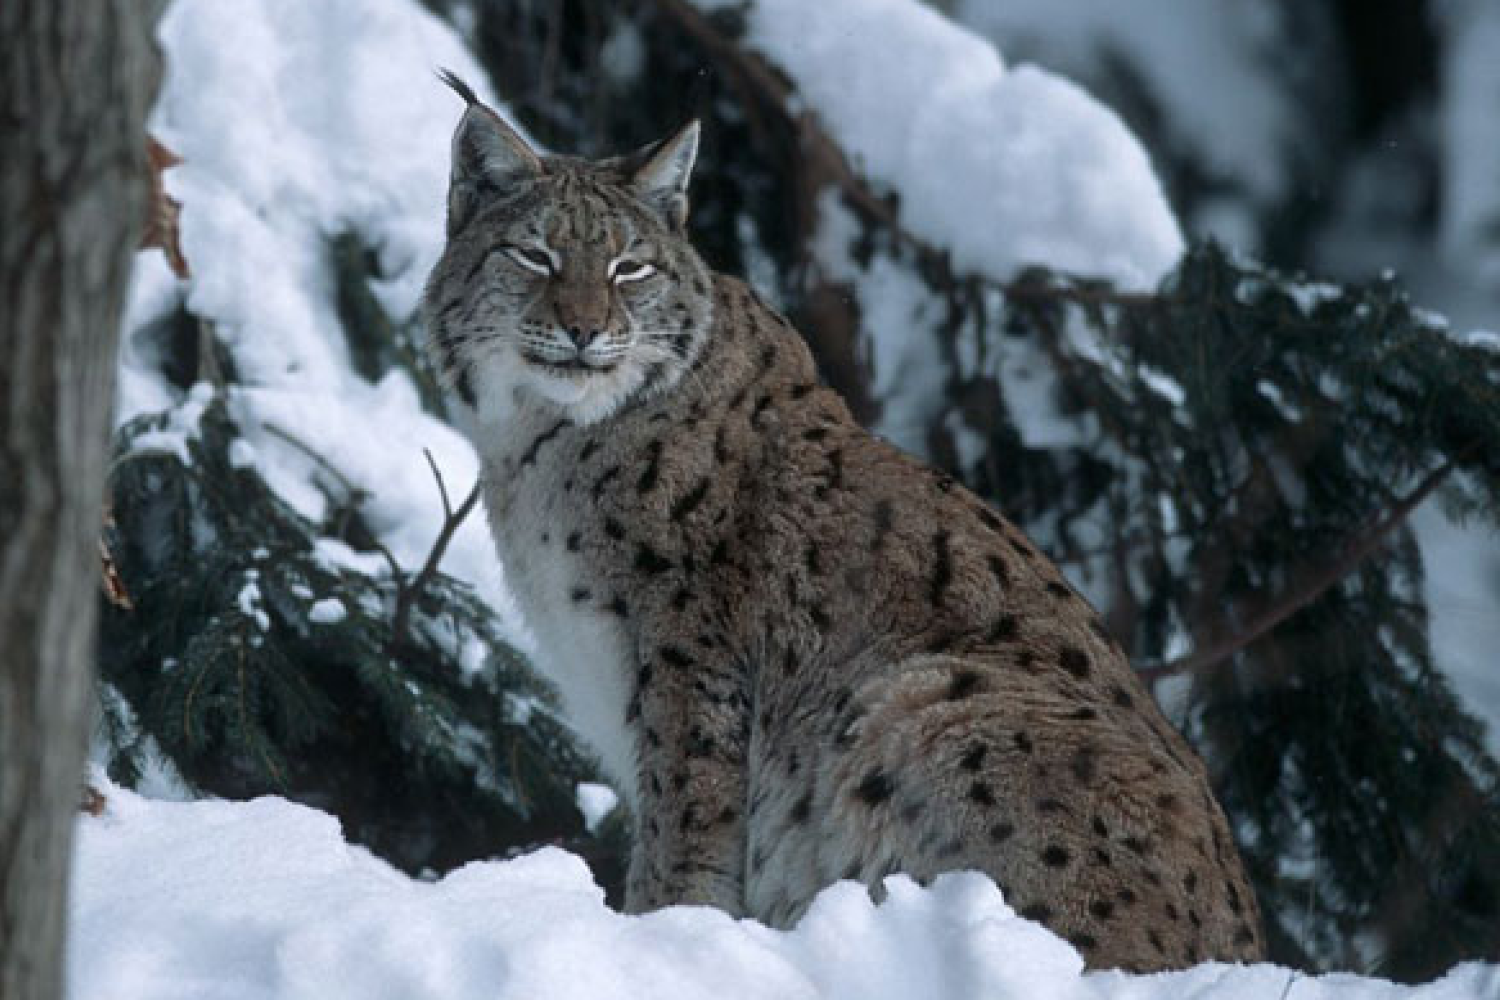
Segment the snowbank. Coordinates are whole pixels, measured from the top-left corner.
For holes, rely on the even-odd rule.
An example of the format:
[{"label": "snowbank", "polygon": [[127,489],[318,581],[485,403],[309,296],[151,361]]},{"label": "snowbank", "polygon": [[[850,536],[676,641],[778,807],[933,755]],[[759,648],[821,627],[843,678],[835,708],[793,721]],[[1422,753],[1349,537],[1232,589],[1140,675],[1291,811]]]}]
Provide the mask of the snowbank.
[{"label": "snowbank", "polygon": [[1012,912],[992,883],[977,874],[946,876],[926,890],[901,877],[888,880],[889,898],[877,907],[860,886],[845,882],[826,890],[797,929],[782,933],[705,908],[675,908],[638,918],[613,913],[580,859],[552,848],[508,861],[475,862],[434,883],[407,878],[342,838],[335,819],[273,797],[244,802],[153,802],[97,779],[108,801],[103,816],[80,818],[68,954],[69,996],[75,1000],[340,1000],[422,997],[426,1000],[604,1000],[608,998],[830,1000],[992,1000],[1056,998],[1276,998],[1290,986],[1293,1000],[1455,1000],[1500,996],[1500,966],[1463,965],[1435,984],[1415,989],[1349,976],[1304,977],[1273,966],[1210,966],[1155,977],[1081,973],[1082,961],[1068,944]]},{"label": "snowbank", "polygon": [[[1080,274],[1109,278],[1126,287],[1151,287],[1179,259],[1183,246],[1179,228],[1142,147],[1114,114],[1074,84],[1036,67],[1007,68],[993,46],[915,0],[754,0],[747,12],[747,43],[794,79],[799,96],[868,178],[899,191],[902,223],[929,243],[950,249],[957,268],[1003,278],[1026,264],[1043,264]],[[739,7],[739,0],[696,0],[701,8]]]}]

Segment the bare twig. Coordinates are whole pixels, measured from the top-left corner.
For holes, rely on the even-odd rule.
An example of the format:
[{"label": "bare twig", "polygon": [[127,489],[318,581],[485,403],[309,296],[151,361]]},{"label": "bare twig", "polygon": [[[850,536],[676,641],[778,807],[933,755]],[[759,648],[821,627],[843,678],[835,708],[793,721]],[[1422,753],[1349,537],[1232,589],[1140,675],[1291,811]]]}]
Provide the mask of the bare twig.
[{"label": "bare twig", "polygon": [[429,448],[424,448],[423,453],[437,483],[444,511],[445,519],[452,519],[453,511],[444,479]]},{"label": "bare twig", "polygon": [[1231,657],[1306,607],[1364,562],[1456,468],[1457,458],[1451,458],[1425,476],[1410,493],[1351,539],[1340,556],[1325,568],[1308,573],[1298,586],[1293,587],[1278,601],[1251,618],[1247,626],[1235,634],[1208,645],[1184,657],[1165,663],[1140,667],[1137,672],[1143,680],[1150,681],[1173,675],[1202,671]]},{"label": "bare twig", "polygon": [[468,496],[456,510],[451,508],[449,498],[443,478],[430,453],[424,450],[442,497],[445,514],[444,523],[421,569],[407,580],[396,574],[396,605],[392,623],[391,648],[395,649],[404,643],[409,625],[411,608],[433,577],[456,531],[472,510],[480,498],[482,480],[476,482]]}]

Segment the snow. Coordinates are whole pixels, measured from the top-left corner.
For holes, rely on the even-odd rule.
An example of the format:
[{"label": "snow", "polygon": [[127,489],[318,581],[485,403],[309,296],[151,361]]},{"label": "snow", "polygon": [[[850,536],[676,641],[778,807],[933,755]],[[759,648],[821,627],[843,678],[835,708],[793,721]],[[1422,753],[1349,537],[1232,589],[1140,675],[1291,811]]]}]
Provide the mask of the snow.
[{"label": "snow", "polygon": [[[924,241],[949,250],[956,268],[1004,279],[1026,264],[1044,264],[1075,273],[1113,279],[1123,287],[1152,288],[1182,253],[1182,237],[1144,150],[1117,117],[1075,84],[1033,66],[1008,68],[992,45],[915,0],[756,0],[747,8],[747,45],[770,59],[796,83],[798,101],[817,113],[819,122],[875,186],[899,189],[901,222]],[[738,5],[738,0],[696,0],[705,10]]]},{"label": "snow", "polygon": [[313,603],[308,612],[308,621],[319,624],[335,624],[343,621],[348,615],[347,609],[341,600],[334,598],[322,598]]},{"label": "snow", "polygon": [[1346,975],[1308,977],[1269,965],[1246,967],[1214,965],[1154,976],[1082,972],[1082,961],[1070,945],[1013,912],[990,880],[973,873],[942,876],[927,890],[898,875],[886,881],[888,897],[877,906],[862,886],[845,882],[826,889],[797,928],[781,932],[707,908],[677,907],[638,917],[612,912],[581,859],[551,847],[507,861],[476,861],[435,881],[405,877],[361,848],[347,845],[334,818],[284,800],[167,802],[144,799],[95,774],[93,783],[107,798],[103,815],[78,819],[68,950],[68,996],[74,1000],[338,1000],[422,997],[428,1000],[607,1000],[611,998],[816,1000],[1037,1000],[1043,998],[1162,1000],[1184,997],[1247,1000],[1290,995],[1297,1000],[1475,1000],[1500,991],[1500,965],[1466,964],[1428,986],[1412,988]]},{"label": "snow", "polygon": [[1500,761],[1500,670],[1496,670],[1496,650],[1500,648],[1500,615],[1495,614],[1500,602],[1500,533],[1481,524],[1458,525],[1445,518],[1438,500],[1432,500],[1418,508],[1411,520],[1427,571],[1423,583],[1434,655],[1461,701],[1486,724],[1485,744],[1491,756]]},{"label": "snow", "polygon": [[1104,79],[1121,67],[1144,92],[1164,130],[1163,146],[1191,156],[1209,176],[1232,178],[1243,186],[1252,206],[1221,198],[1199,209],[1197,225],[1235,246],[1254,249],[1258,224],[1248,208],[1276,203],[1285,198],[1294,179],[1292,167],[1318,140],[1284,80],[1288,60],[1298,56],[1279,47],[1286,34],[1277,6],[1256,0],[1132,0],[1129,16],[1121,16],[1119,5],[1109,0],[956,0],[954,18],[1007,50],[1013,50],[1079,80]]},{"label": "snow", "polygon": [[1450,260],[1492,291],[1500,290],[1500,241],[1496,237],[1495,224],[1500,215],[1500,119],[1494,111],[1500,96],[1500,61],[1494,57],[1500,42],[1500,7],[1491,0],[1450,0],[1440,6],[1439,22],[1446,51],[1443,61],[1441,132],[1443,177],[1441,234],[1443,246]]},{"label": "snow", "polygon": [[[118,422],[182,402],[158,372],[153,326],[185,303],[230,353],[239,384],[222,390],[243,437],[232,446],[232,464],[252,466],[291,507],[314,521],[323,519],[333,503],[357,503],[365,522],[405,569],[421,565],[443,525],[442,503],[422,451],[430,450],[452,493],[462,498],[477,477],[478,461],[461,434],[422,408],[413,380],[398,368],[372,384],[355,373],[334,301],[331,240],[354,231],[379,261],[371,291],[397,325],[412,318],[422,284],[442,245],[449,139],[462,105],[433,73],[449,66],[485,93],[485,75],[451,29],[409,0],[273,0],[227,5],[207,0],[175,0],[159,25],[167,72],[149,128],[185,161],[165,175],[168,191],[181,202],[180,236],[193,276],[180,282],[154,251],[140,256],[128,304],[121,355]],[[474,585],[517,629],[482,518],[475,515],[460,528],[444,558],[443,570]],[[136,444],[186,455],[193,411],[177,410],[169,429],[146,435]]]},{"label": "snow", "polygon": [[580,811],[584,817],[586,828],[591,832],[595,832],[600,825],[619,804],[619,798],[613,789],[605,785],[589,782],[579,783],[576,789],[576,800]]}]

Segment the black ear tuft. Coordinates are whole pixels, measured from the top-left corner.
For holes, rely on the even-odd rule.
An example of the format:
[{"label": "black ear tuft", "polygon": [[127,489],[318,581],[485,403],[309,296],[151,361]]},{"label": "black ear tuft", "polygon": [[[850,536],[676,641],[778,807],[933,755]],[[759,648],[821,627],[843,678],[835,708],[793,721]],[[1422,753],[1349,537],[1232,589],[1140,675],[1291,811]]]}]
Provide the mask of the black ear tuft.
[{"label": "black ear tuft", "polygon": [[497,192],[504,189],[519,177],[538,177],[545,171],[542,160],[523,138],[499,114],[479,100],[471,87],[454,73],[445,69],[438,72],[438,77],[464,99],[467,106],[453,137],[449,199],[448,228],[451,237]]},{"label": "black ear tuft", "polygon": [[472,88],[454,72],[446,68],[438,68],[437,73],[438,78],[452,89],[470,106],[480,103]]}]

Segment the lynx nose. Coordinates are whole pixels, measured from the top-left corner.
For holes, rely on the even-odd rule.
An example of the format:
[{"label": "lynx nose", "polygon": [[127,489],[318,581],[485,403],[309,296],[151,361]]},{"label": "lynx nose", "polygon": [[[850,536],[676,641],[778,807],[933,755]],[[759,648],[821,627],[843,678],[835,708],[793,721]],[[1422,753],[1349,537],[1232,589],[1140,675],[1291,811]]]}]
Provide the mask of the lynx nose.
[{"label": "lynx nose", "polygon": [[565,328],[569,338],[579,352],[586,350],[593,341],[602,335],[599,329],[583,329],[576,325],[571,325]]}]

